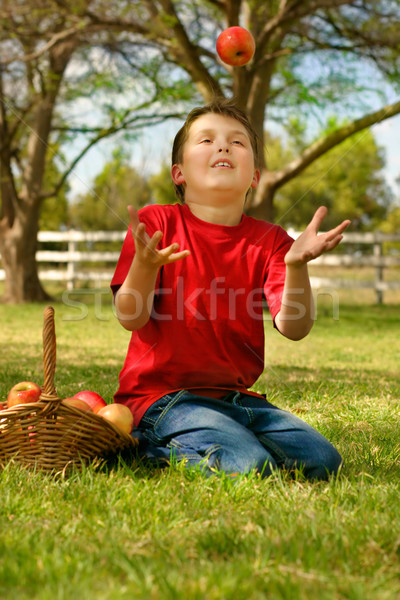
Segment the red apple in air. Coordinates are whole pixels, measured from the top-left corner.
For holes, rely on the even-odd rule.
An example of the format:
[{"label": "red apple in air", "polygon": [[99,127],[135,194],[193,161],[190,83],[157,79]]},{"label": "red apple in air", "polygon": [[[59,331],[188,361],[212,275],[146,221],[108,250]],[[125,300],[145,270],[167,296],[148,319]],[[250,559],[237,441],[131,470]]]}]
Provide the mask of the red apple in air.
[{"label": "red apple in air", "polygon": [[39,385],[35,383],[27,381],[23,381],[13,386],[9,392],[7,399],[7,407],[10,408],[17,405],[31,403],[39,401],[40,396],[42,391]]},{"label": "red apple in air", "polygon": [[96,413],[103,407],[107,405],[104,399],[98,393],[88,390],[84,390],[74,394],[74,397],[79,399],[83,401],[88,404],[92,410]]},{"label": "red apple in air", "polygon": [[248,63],[253,57],[255,50],[255,41],[251,33],[243,27],[237,26],[233,26],[223,31],[217,39],[216,46],[217,53],[223,62],[232,66],[242,66]]},{"label": "red apple in air", "polygon": [[104,407],[99,410],[97,414],[108,420],[125,432],[129,434],[132,431],[134,422],[133,415],[129,408],[127,406],[117,403],[111,403]]}]

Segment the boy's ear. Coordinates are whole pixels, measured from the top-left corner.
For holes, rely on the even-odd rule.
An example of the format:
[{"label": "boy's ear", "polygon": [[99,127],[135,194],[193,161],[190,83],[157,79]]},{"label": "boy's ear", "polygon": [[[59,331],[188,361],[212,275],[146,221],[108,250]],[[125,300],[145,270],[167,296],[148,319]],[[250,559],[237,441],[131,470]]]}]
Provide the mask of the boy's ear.
[{"label": "boy's ear", "polygon": [[181,168],[181,165],[175,164],[174,164],[171,169],[171,174],[172,180],[175,185],[180,185],[186,182]]},{"label": "boy's ear", "polygon": [[253,176],[253,180],[251,184],[252,189],[257,187],[260,180],[260,171],[257,169],[255,169]]}]

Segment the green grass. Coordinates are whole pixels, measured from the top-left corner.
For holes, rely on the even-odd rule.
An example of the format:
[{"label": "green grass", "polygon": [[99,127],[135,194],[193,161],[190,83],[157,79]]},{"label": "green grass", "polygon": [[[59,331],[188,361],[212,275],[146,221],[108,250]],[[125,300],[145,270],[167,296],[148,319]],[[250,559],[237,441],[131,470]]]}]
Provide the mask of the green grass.
[{"label": "green grass", "polygon": [[[313,332],[302,342],[289,342],[267,326],[267,367],[256,386],[278,405],[297,414],[327,436],[345,457],[341,476],[326,483],[311,483],[277,474],[264,481],[251,474],[234,482],[223,476],[207,478],[179,467],[152,471],[139,464],[120,463],[102,471],[89,466],[65,479],[24,470],[11,463],[0,473],[0,597],[9,600],[117,600],[132,599],[155,600],[255,600],[268,598],[274,600],[390,600],[400,598],[400,453],[398,400],[400,396],[400,306],[339,306],[339,312],[322,303]],[[92,388],[111,401],[130,335],[117,324],[105,293],[95,306],[93,293],[75,298],[81,305],[56,304],[57,361],[56,384],[59,395],[70,395],[79,389]],[[42,382],[42,305],[28,305],[20,307],[2,306],[0,396],[4,399],[10,386],[24,378]],[[86,317],[83,302],[90,301]]]}]

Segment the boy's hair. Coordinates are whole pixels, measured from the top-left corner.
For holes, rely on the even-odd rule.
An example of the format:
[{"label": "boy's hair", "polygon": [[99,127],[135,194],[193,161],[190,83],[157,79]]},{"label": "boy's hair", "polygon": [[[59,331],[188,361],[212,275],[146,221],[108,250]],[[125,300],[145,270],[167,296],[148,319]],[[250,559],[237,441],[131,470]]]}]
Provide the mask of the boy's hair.
[{"label": "boy's hair", "polygon": [[[211,113],[223,115],[237,120],[244,126],[249,136],[254,156],[255,167],[257,168],[259,164],[259,139],[248,118],[245,112],[238,107],[233,100],[221,98],[217,98],[204,106],[195,108],[189,113],[183,126],[177,133],[174,140],[172,150],[172,165],[182,163],[183,155],[183,147],[188,138],[190,128],[194,121],[203,115]],[[184,202],[184,186],[181,184],[174,184],[175,190],[178,200]]]}]

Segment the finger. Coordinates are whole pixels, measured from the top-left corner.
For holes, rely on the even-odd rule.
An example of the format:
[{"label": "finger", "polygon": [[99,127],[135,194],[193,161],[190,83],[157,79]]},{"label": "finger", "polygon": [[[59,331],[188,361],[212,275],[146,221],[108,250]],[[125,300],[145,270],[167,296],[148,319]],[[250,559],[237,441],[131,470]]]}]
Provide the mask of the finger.
[{"label": "finger", "polygon": [[330,240],[327,241],[325,245],[325,250],[323,251],[328,251],[332,250],[342,241],[343,237],[342,235],[337,235],[334,239]]},{"label": "finger", "polygon": [[135,244],[138,240],[142,245],[146,245],[150,239],[146,231],[145,225],[139,220],[138,212],[137,212],[136,208],[129,204],[127,208],[130,218],[131,230],[135,240]]},{"label": "finger", "polygon": [[179,252],[176,251],[180,248],[178,243],[174,243],[169,246],[159,251],[159,253],[163,258],[167,258],[169,259],[173,258],[173,260],[178,260],[181,258],[190,254],[190,251],[186,250]]},{"label": "finger", "polygon": [[315,212],[312,219],[309,224],[308,227],[316,232],[318,232],[322,223],[322,222],[326,216],[328,211],[326,207],[324,206],[320,206]]},{"label": "finger", "polygon": [[156,231],[150,239],[148,236],[148,240],[147,245],[148,249],[154,252],[156,251],[157,247],[163,236],[163,233],[160,231]]},{"label": "finger", "polygon": [[175,262],[190,255],[190,251],[188,250],[183,250],[185,251],[176,252],[170,255],[169,258],[169,262]]},{"label": "finger", "polygon": [[159,249],[159,254],[164,258],[166,258],[173,254],[174,253],[179,249],[179,245],[178,243],[174,243],[169,246],[160,250]]},{"label": "finger", "polygon": [[135,241],[135,244],[139,244],[144,247],[148,245],[150,239],[146,231],[146,228],[144,223],[138,222],[138,224],[136,228],[131,230]]},{"label": "finger", "polygon": [[351,221],[349,220],[345,220],[336,227],[325,234],[326,236],[327,241],[329,241],[342,234],[346,228],[350,225]]},{"label": "finger", "polygon": [[127,208],[129,214],[132,231],[136,230],[140,222],[136,208],[131,205],[128,205]]}]

